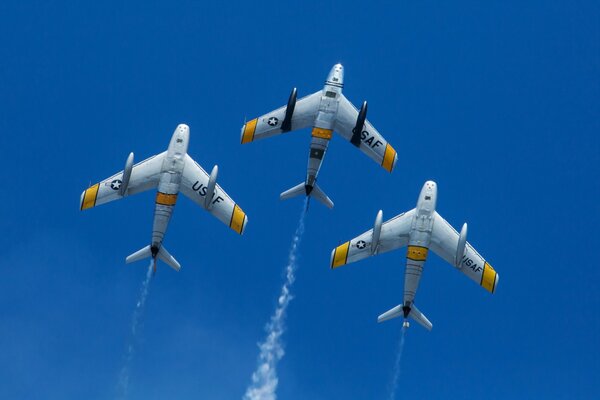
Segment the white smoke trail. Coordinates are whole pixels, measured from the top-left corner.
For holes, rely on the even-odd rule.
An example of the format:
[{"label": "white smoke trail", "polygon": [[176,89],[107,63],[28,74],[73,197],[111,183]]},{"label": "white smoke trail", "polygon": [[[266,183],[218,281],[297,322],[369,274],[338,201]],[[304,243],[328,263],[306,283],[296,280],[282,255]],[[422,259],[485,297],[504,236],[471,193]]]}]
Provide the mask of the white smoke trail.
[{"label": "white smoke trail", "polygon": [[403,327],[401,331],[401,336],[397,352],[393,371],[392,375],[392,379],[390,385],[390,389],[389,393],[388,400],[394,400],[396,396],[398,385],[399,376],[401,371],[401,362],[405,341],[406,328]]},{"label": "white smoke trail", "polygon": [[138,329],[141,325],[145,304],[149,291],[149,286],[153,273],[153,268],[154,260],[151,260],[144,280],[138,298],[131,321],[131,328],[130,335],[122,368],[121,368],[117,385],[117,399],[125,399],[127,396],[130,377],[130,371],[131,365],[135,351],[135,347],[137,340]]},{"label": "white smoke trail", "polygon": [[244,400],[275,400],[278,382],[277,369],[277,364],[285,354],[284,348],[281,342],[281,337],[285,329],[285,320],[287,308],[293,297],[290,291],[295,279],[295,272],[297,268],[297,256],[298,250],[304,231],[304,224],[309,198],[307,197],[304,203],[303,209],[292,242],[285,271],[286,272],[285,281],[282,286],[275,311],[265,328],[266,334],[265,340],[259,344],[260,353],[258,359],[258,364],[256,369],[252,375],[252,382],[248,387],[243,397]]}]

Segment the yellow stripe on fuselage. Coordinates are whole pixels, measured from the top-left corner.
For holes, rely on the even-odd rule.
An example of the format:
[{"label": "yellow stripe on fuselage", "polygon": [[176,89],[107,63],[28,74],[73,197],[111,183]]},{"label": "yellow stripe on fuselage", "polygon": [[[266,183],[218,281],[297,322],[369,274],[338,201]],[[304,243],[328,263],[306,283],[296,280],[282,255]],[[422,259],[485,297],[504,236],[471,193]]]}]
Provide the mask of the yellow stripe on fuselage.
[{"label": "yellow stripe on fuselage", "polygon": [[172,206],[176,204],[177,196],[177,194],[167,194],[159,192],[157,192],[156,201],[156,203],[161,205]]},{"label": "yellow stripe on fuselage", "polygon": [[333,130],[329,129],[317,128],[319,127],[313,127],[312,134],[313,137],[316,137],[329,140],[333,137],[332,136]]},{"label": "yellow stripe on fuselage", "polygon": [[97,183],[86,190],[84,194],[82,203],[81,204],[81,210],[83,210],[94,207],[96,202],[97,196],[99,189],[99,183]]},{"label": "yellow stripe on fuselage", "polygon": [[428,248],[419,246],[408,246],[406,258],[416,261],[425,261],[427,257],[428,253]]},{"label": "yellow stripe on fuselage", "polygon": [[493,294],[495,288],[496,274],[495,270],[493,269],[491,265],[486,262],[485,261],[482,275],[481,286]]},{"label": "yellow stripe on fuselage", "polygon": [[234,207],[230,224],[230,228],[237,232],[238,234],[242,234],[245,218],[245,214],[240,207],[236,204]]},{"label": "yellow stripe on fuselage", "polygon": [[335,249],[333,260],[331,267],[332,268],[337,268],[337,267],[345,265],[347,261],[348,252],[349,250],[350,243],[349,241],[339,246]]},{"label": "yellow stripe on fuselage", "polygon": [[394,148],[388,143],[386,146],[384,155],[382,163],[382,167],[388,171],[388,172],[392,172],[392,170],[394,166],[394,161],[396,156],[396,152]]},{"label": "yellow stripe on fuselage", "polygon": [[257,118],[255,118],[245,124],[241,143],[243,144],[248,143],[252,141],[254,136],[257,124]]}]

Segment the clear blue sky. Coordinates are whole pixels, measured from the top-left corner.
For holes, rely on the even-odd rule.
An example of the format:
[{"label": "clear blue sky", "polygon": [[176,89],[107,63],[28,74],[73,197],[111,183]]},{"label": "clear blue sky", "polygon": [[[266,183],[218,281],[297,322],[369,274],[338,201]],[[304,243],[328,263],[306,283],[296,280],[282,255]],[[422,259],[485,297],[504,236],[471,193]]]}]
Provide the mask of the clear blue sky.
[{"label": "clear blue sky", "polygon": [[130,150],[138,160],[164,150],[177,123],[191,126],[190,155],[208,169],[218,162],[220,183],[250,216],[245,236],[239,237],[187,199],[180,199],[164,244],[184,267],[179,274],[160,264],[147,304],[142,340],[132,366],[131,399],[234,399],[242,397],[256,363],[257,347],[275,303],[290,242],[302,201],[279,202],[278,193],[304,180],[309,141],[308,130],[242,146],[238,134],[245,117],[252,118],[284,104],[294,85],[301,96],[319,90],[331,66],[339,61],[346,67],[345,95],[356,104],[369,100],[369,119],[399,152],[397,167],[391,175],[339,137],[332,141],[318,183],[336,203],[331,211],[316,203],[311,204],[285,340],[287,353],[280,366],[279,399],[380,399],[386,396],[402,321],[376,324],[377,315],[402,301],[404,251],[386,254],[331,272],[328,259],[332,247],[370,228],[379,208],[387,218],[413,207],[423,181],[433,178],[439,185],[438,211],[456,227],[469,222],[469,240],[502,276],[496,293],[492,296],[433,255],[427,263],[416,302],[435,325],[431,333],[416,326],[409,331],[400,380],[402,398],[599,398],[600,308],[598,255],[600,138],[600,6],[597,1],[482,1],[298,2],[170,2],[57,2],[6,1],[0,2],[0,146],[2,150],[0,226],[4,233],[0,298],[0,397],[26,399],[105,399],[113,396],[128,337],[130,321],[146,264],[124,265],[124,257],[150,242],[154,193],[147,193],[80,213],[79,196],[84,187],[121,169]]}]

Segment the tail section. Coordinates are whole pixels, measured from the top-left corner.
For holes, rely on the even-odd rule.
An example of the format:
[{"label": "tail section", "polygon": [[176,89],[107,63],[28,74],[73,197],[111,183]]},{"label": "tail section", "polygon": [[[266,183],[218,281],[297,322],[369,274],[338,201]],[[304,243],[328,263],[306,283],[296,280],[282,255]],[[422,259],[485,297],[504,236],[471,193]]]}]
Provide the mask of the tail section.
[{"label": "tail section", "polygon": [[280,194],[280,199],[283,200],[289,199],[295,197],[302,195],[306,195],[305,183],[304,182],[295,186]]},{"label": "tail section", "polygon": [[404,316],[405,318],[410,317],[426,329],[430,331],[432,328],[432,323],[428,320],[426,316],[420,312],[413,303],[410,307],[406,307],[401,304],[393,308],[382,314],[378,318],[378,322],[383,322],[397,317]]},{"label": "tail section", "polygon": [[177,260],[166,250],[164,246],[161,246],[154,258],[152,252],[152,247],[149,245],[145,247],[132,254],[126,258],[126,263],[130,263],[138,261],[143,259],[153,257],[156,263],[156,257],[167,264],[175,270],[178,271],[181,269],[181,266]]},{"label": "tail section", "polygon": [[149,245],[145,247],[130,255],[126,258],[126,263],[130,263],[138,261],[152,256],[151,250],[151,246]]},{"label": "tail section", "polygon": [[312,195],[323,204],[329,208],[332,209],[334,205],[334,204],[330,198],[321,190],[319,186],[315,184],[312,191]]},{"label": "tail section", "polygon": [[318,185],[308,186],[304,182],[295,186],[280,194],[280,199],[284,200],[299,196],[301,195],[312,196],[329,208],[333,208],[334,204],[328,196],[320,189]]},{"label": "tail section", "polygon": [[158,258],[162,261],[164,262],[176,271],[179,271],[181,268],[181,266],[177,260],[168,252],[164,246],[161,246],[161,247],[158,253]]}]

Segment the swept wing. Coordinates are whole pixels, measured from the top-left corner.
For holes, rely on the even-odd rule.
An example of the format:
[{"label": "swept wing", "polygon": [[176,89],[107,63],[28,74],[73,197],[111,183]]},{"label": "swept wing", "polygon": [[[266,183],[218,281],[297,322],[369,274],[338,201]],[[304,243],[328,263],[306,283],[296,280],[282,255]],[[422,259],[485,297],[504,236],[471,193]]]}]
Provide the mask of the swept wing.
[{"label": "swept wing", "polygon": [[180,190],[184,195],[206,210],[222,222],[238,233],[242,235],[248,220],[246,214],[218,184],[214,183],[214,193],[211,197],[209,191],[211,186],[209,183],[210,177],[204,169],[188,155],[186,155]]}]

